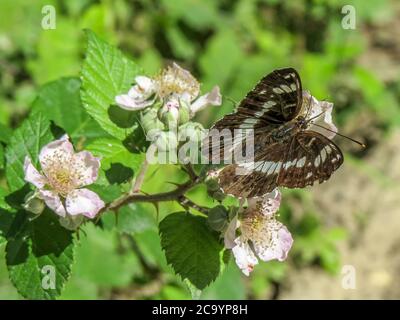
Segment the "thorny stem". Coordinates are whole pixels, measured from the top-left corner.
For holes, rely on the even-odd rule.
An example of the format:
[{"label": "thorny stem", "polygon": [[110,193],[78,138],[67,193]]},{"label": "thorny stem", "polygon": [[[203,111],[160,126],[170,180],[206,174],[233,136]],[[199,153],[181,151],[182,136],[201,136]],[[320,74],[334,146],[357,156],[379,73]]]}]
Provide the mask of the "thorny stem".
[{"label": "thorny stem", "polygon": [[206,215],[208,215],[208,209],[199,205],[195,203],[191,200],[186,197],[186,196],[183,195],[177,199],[180,205],[186,209],[190,207]]},{"label": "thorny stem", "polygon": [[191,163],[189,163],[184,166],[185,170],[188,174],[190,178],[194,181],[194,180],[198,179],[198,177],[193,168]]},{"label": "thorny stem", "polygon": [[109,210],[117,212],[119,208],[131,203],[138,202],[147,202],[154,203],[168,201],[173,201],[178,199],[182,196],[189,190],[193,187],[201,182],[198,176],[195,180],[191,180],[184,183],[180,185],[174,190],[168,192],[164,192],[155,194],[151,194],[147,195],[138,193],[128,193],[119,198],[112,202],[103,209],[102,212],[109,211]]}]

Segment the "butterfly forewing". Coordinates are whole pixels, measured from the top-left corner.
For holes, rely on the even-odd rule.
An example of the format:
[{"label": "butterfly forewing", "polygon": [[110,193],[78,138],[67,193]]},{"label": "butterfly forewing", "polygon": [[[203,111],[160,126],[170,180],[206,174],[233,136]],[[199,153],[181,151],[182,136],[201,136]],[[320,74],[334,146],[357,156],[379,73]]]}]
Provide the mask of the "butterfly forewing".
[{"label": "butterfly forewing", "polygon": [[298,73],[292,68],[286,68],[274,71],[263,78],[259,82],[246,96],[240,103],[235,113],[229,114],[217,122],[213,127],[220,130],[224,129],[255,128],[260,128],[276,127],[293,118],[299,113],[301,106],[302,93],[301,82]]},{"label": "butterfly forewing", "polygon": [[[254,130],[254,135],[265,138],[266,134],[288,121],[292,119],[300,112],[302,101],[302,90],[300,78],[296,70],[292,68],[277,69],[260,80],[253,90],[252,89],[240,103],[235,113],[226,115],[211,128],[221,133],[224,130],[229,130],[231,137],[235,135],[234,130]],[[232,145],[226,146],[225,142],[222,138],[217,145],[211,144],[211,136],[204,141],[207,145],[206,150],[210,150],[209,158],[214,159],[211,154],[221,157],[233,151]],[[246,145],[237,139],[235,143],[243,149],[246,149]],[[247,136],[244,132],[242,136]]]}]

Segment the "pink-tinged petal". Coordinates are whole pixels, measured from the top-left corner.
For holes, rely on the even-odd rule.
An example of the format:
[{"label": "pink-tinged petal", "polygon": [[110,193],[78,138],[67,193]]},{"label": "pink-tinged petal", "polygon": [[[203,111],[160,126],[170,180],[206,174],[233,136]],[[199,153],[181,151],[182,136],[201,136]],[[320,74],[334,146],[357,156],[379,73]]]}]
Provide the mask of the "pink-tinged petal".
[{"label": "pink-tinged petal", "polygon": [[96,181],[98,177],[98,173],[100,166],[100,159],[93,156],[91,152],[87,151],[83,151],[74,155],[73,164],[74,168],[79,168],[79,181],[76,181],[76,185],[80,187],[92,184]]},{"label": "pink-tinged petal", "polygon": [[320,104],[319,105],[321,112],[325,112],[319,117],[317,117],[313,123],[326,128],[330,130],[326,130],[322,128],[312,124],[310,127],[311,130],[318,132],[322,134],[328,138],[331,139],[335,136],[337,131],[337,127],[333,124],[332,119],[332,114],[333,104],[329,102],[323,101],[318,103]]},{"label": "pink-tinged petal", "polygon": [[265,215],[271,215],[278,211],[281,201],[281,197],[282,199],[281,193],[278,188],[275,188],[274,190],[268,193],[261,197],[249,198],[247,200],[248,207],[247,208],[248,211],[254,211],[252,210],[260,211]]},{"label": "pink-tinged petal", "polygon": [[290,250],[293,243],[293,239],[290,233],[286,227],[281,223],[275,220],[271,219],[268,223],[268,229],[270,236],[269,241],[262,242],[258,241],[253,241],[254,249],[258,257],[264,261],[276,260],[281,261],[285,260]]},{"label": "pink-tinged petal", "polygon": [[86,189],[78,189],[73,191],[67,196],[66,201],[66,207],[68,214],[73,215],[83,215],[89,218],[94,218],[98,213],[105,205],[104,203],[96,193],[90,190]]},{"label": "pink-tinged petal", "polygon": [[220,90],[218,86],[215,86],[212,90],[212,91],[200,97],[191,105],[190,110],[191,108],[191,113],[194,114],[199,111],[202,110],[208,106],[211,105],[217,106],[221,105],[222,101],[222,96],[221,98]]},{"label": "pink-tinged petal", "polygon": [[126,110],[130,111],[134,111],[141,110],[152,104],[153,104],[154,101],[150,100],[138,100],[133,98],[127,94],[123,94],[115,97],[115,101],[118,105],[120,107]]},{"label": "pink-tinged petal", "polygon": [[150,78],[145,76],[137,76],[136,78],[135,76],[135,81],[141,92],[148,97],[155,92],[155,85],[154,81]]},{"label": "pink-tinged petal", "polygon": [[74,152],[73,146],[69,140],[68,135],[64,135],[59,139],[51,142],[42,148],[39,155],[39,159],[42,169],[45,171],[47,167],[52,166],[55,162],[60,163],[64,163],[68,162],[71,158]]},{"label": "pink-tinged petal", "polygon": [[237,216],[235,216],[229,223],[227,228],[224,234],[224,242],[225,248],[230,249],[231,249],[236,246],[235,240],[237,239],[236,231],[240,224],[237,218]]},{"label": "pink-tinged petal", "polygon": [[36,187],[40,189],[44,187],[47,182],[45,177],[39,173],[39,172],[33,165],[31,160],[28,156],[25,158],[24,167],[25,181],[31,183]]},{"label": "pink-tinged petal", "polygon": [[59,196],[56,192],[49,190],[43,190],[43,189],[38,191],[41,199],[45,201],[46,205],[58,215],[62,217],[65,217],[66,213],[66,211],[63,205]]},{"label": "pink-tinged petal", "polygon": [[252,272],[254,268],[255,265],[258,264],[258,260],[247,241],[242,241],[240,237],[235,240],[235,241],[237,245],[233,248],[232,247],[232,252],[235,258],[235,261],[237,265],[246,276],[249,276],[250,272]]},{"label": "pink-tinged petal", "polygon": [[[330,139],[334,137],[336,132],[338,131],[336,126],[333,123],[332,119],[332,115],[333,103],[325,101],[319,101],[308,92],[306,90],[303,94],[303,100],[307,105],[311,103],[311,108],[307,118],[309,119],[313,119],[310,126],[310,130],[318,132]],[[318,126],[326,127],[326,128],[330,130],[326,130]],[[315,123],[317,125],[312,125]]]}]

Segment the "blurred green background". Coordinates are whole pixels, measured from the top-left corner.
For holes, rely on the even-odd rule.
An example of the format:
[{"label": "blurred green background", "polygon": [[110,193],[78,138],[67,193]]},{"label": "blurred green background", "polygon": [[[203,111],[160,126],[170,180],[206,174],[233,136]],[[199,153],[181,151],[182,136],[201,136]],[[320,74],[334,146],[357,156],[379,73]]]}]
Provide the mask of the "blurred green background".
[{"label": "blurred green background", "polygon": [[[400,2],[392,0],[311,0],[289,1],[265,0],[165,0],[156,1],[100,0],[1,0],[0,5],[0,131],[16,128],[26,116],[40,86],[63,76],[78,76],[84,50],[83,28],[90,28],[107,41],[119,47],[151,75],[172,61],[177,61],[201,80],[203,92],[218,84],[225,98],[239,101],[262,76],[278,67],[294,66],[301,75],[304,87],[319,99],[335,102],[334,120],[342,133],[366,142],[369,147],[365,150],[343,139],[336,140],[345,153],[345,164],[327,183],[305,190],[285,190],[280,214],[293,234],[295,243],[287,262],[261,263],[249,278],[244,277],[231,261],[223,275],[201,294],[201,298],[218,299],[367,298],[400,298],[399,280],[400,256],[398,230],[400,223],[399,183],[400,179],[400,152],[397,144],[400,138]],[[111,228],[115,222],[113,216],[104,218],[104,230],[88,225],[81,235],[72,276],[61,297],[65,299],[190,299],[191,295],[185,285],[166,264],[157,233],[157,218],[153,206],[139,205],[131,207],[138,215],[137,224],[125,225],[121,216],[117,231]],[[143,189],[148,192],[164,190],[166,181],[180,181],[183,175],[172,166],[153,168]],[[0,248],[0,299],[20,298],[8,279],[4,259],[4,248]],[[207,109],[196,116],[206,126],[233,109],[233,103],[225,99],[222,107]],[[41,26],[43,5],[53,5],[56,9],[56,30],[44,30]],[[356,16],[356,29],[342,28],[342,6],[354,5]],[[344,265],[353,266],[356,273],[356,289],[346,289],[342,285]],[[202,189],[191,192],[191,197],[204,204],[213,205]],[[160,218],[180,207],[168,202],[160,208]],[[0,143],[0,179],[4,185],[2,147]]]}]

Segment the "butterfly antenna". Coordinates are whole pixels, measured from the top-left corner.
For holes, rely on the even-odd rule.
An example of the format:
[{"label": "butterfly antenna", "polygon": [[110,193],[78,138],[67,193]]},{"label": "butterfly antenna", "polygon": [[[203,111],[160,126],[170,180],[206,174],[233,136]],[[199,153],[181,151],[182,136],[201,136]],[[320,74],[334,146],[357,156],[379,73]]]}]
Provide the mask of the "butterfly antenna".
[{"label": "butterfly antenna", "polygon": [[311,118],[307,120],[307,123],[312,122],[312,120],[316,119],[317,118],[322,115],[325,111],[322,111],[322,112]]},{"label": "butterfly antenna", "polygon": [[307,119],[308,116],[311,110],[312,97],[310,93],[310,97],[308,101],[308,107],[307,112],[305,118]]},{"label": "butterfly antenna", "polygon": [[354,142],[358,144],[364,148],[366,148],[366,144],[363,143],[352,138],[345,135],[339,133],[333,130],[327,128],[323,126],[313,123],[313,125],[324,129],[330,132],[337,134],[337,135],[347,139]]}]

